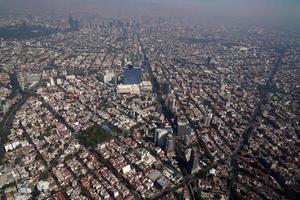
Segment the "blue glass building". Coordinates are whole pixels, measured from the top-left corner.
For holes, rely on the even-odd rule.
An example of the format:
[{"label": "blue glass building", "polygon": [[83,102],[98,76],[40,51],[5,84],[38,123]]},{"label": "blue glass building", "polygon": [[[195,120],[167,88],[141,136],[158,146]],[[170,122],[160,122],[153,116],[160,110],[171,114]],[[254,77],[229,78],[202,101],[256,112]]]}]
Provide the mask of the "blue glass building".
[{"label": "blue glass building", "polygon": [[136,84],[140,84],[142,80],[142,70],[141,68],[129,66],[125,69],[124,70],[124,84],[127,85]]}]

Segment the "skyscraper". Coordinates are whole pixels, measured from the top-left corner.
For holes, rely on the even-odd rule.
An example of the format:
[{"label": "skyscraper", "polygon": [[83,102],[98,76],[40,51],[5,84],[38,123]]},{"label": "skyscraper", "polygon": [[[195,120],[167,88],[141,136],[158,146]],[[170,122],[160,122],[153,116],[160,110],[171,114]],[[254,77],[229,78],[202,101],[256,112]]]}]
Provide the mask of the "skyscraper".
[{"label": "skyscraper", "polygon": [[179,119],[177,123],[177,135],[180,136],[187,135],[191,134],[191,129],[189,125],[189,122],[185,119]]},{"label": "skyscraper", "polygon": [[174,148],[173,133],[172,128],[160,128],[155,130],[154,141],[155,144],[160,147],[166,150],[172,150]]},{"label": "skyscraper", "polygon": [[213,116],[213,115],[214,114],[210,113],[205,117],[204,126],[206,127],[210,127]]},{"label": "skyscraper", "polygon": [[213,59],[209,56],[208,55],[206,66],[209,67],[211,62],[211,59]]},{"label": "skyscraper", "polygon": [[79,20],[77,20],[73,19],[72,15],[69,15],[69,23],[70,31],[78,31],[79,29],[80,23],[79,25]]},{"label": "skyscraper", "polygon": [[166,136],[166,140],[165,151],[168,152],[173,152],[174,150],[174,140],[173,135],[170,131]]}]

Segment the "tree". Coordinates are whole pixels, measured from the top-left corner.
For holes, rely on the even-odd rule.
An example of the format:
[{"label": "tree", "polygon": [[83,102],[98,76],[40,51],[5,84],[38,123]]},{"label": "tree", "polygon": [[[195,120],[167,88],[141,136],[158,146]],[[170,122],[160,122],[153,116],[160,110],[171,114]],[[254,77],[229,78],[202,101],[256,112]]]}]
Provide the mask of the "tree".
[{"label": "tree", "polygon": [[102,143],[112,138],[112,134],[100,126],[96,124],[83,131],[78,137],[79,141],[83,144],[88,147],[93,147],[100,143]]},{"label": "tree", "polygon": [[51,166],[56,166],[58,164],[58,160],[55,158],[51,160],[50,163]]},{"label": "tree", "polygon": [[63,149],[59,149],[58,151],[58,155],[62,155],[64,153]]},{"label": "tree", "polygon": [[43,171],[45,172],[40,173],[39,178],[39,180],[43,180],[43,181],[47,180],[49,176],[49,172],[47,171]]},{"label": "tree", "polygon": [[35,158],[35,160],[39,161],[37,160],[43,160],[43,158],[41,154],[37,154]]},{"label": "tree", "polygon": [[17,165],[20,164],[22,160],[22,158],[21,157],[17,157],[14,162],[16,166]]},{"label": "tree", "polygon": [[69,146],[69,144],[68,143],[64,143],[64,147],[66,150]]},{"label": "tree", "polygon": [[90,193],[89,192],[86,188],[82,187],[81,190],[81,195],[82,195],[88,198],[90,197]]}]

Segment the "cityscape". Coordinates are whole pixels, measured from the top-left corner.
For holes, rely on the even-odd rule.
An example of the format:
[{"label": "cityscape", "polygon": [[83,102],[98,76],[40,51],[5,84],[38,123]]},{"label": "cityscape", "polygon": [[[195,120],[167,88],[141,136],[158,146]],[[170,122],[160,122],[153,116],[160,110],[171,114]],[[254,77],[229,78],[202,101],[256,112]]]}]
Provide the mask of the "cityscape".
[{"label": "cityscape", "polygon": [[228,22],[220,23],[203,20],[198,24],[174,17],[127,15],[123,17],[92,16],[83,13],[69,12],[54,16],[39,14],[4,14],[0,12],[0,199],[6,200],[87,200],[91,199],[132,200],[173,200],[221,200],[242,199],[265,200],[300,199],[300,32],[272,27]]}]

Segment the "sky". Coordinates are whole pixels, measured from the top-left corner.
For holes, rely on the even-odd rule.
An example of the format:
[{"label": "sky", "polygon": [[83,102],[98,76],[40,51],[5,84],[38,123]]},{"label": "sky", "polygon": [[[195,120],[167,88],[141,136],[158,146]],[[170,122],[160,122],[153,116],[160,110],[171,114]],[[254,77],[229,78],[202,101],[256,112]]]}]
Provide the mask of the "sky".
[{"label": "sky", "polygon": [[97,14],[108,17],[133,16],[161,16],[178,17],[195,19],[199,18],[218,21],[222,20],[245,21],[250,21],[260,23],[278,24],[291,25],[291,27],[300,26],[300,0],[0,0],[0,14],[15,13],[21,14],[28,13],[32,14],[75,13],[84,13]]}]

